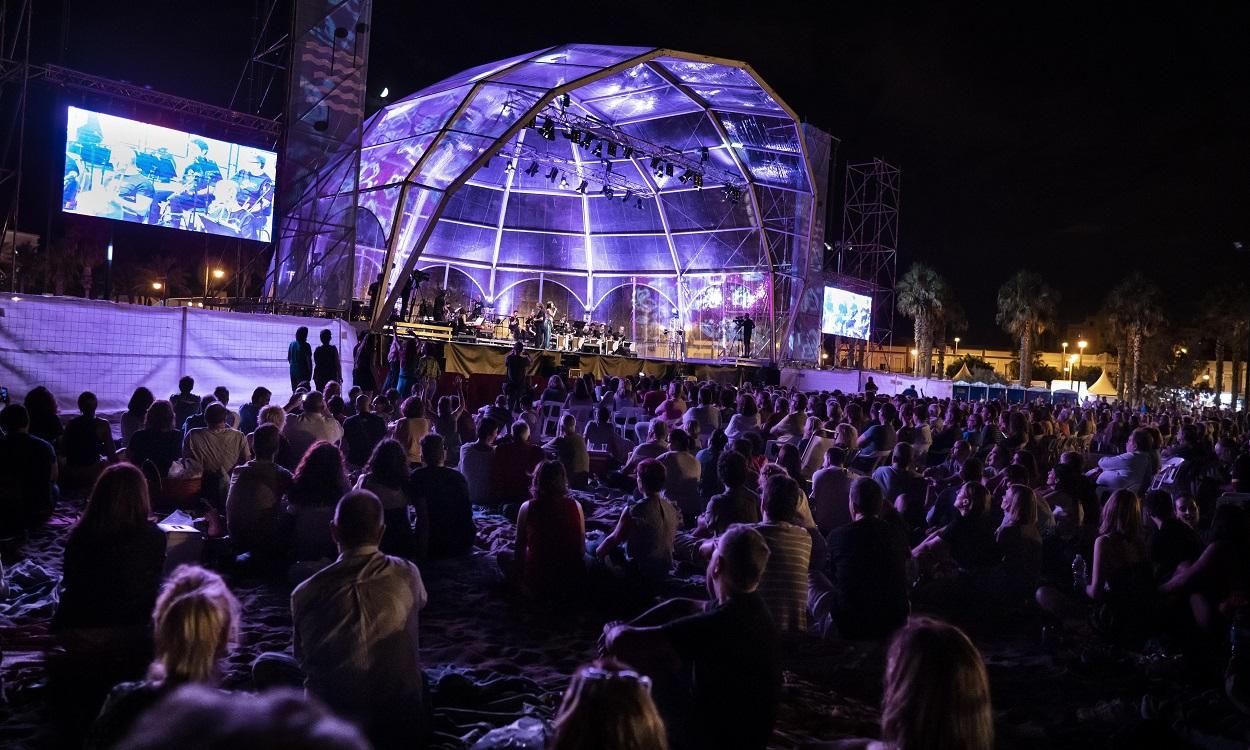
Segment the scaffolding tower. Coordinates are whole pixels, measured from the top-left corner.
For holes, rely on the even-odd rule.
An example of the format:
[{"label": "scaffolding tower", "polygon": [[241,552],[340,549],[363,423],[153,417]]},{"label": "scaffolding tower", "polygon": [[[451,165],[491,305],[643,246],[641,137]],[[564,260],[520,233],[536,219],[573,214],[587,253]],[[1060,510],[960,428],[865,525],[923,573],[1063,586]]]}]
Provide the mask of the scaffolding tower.
[{"label": "scaffolding tower", "polygon": [[840,255],[840,272],[869,284],[872,289],[873,303],[873,321],[870,345],[879,349],[892,344],[895,304],[901,173],[899,169],[878,158],[866,163],[846,165],[842,239],[835,249]]}]

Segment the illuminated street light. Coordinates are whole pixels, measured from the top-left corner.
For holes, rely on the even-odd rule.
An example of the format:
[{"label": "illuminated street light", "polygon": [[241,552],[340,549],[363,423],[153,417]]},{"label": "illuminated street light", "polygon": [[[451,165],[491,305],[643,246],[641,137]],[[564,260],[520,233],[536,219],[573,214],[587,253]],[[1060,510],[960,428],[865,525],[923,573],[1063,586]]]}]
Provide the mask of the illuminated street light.
[{"label": "illuminated street light", "polygon": [[152,283],[152,289],[158,291],[159,291],[163,288],[163,284],[157,280]]},{"label": "illuminated street light", "polygon": [[225,277],[225,271],[221,269],[214,269],[212,273],[213,277],[219,280]]},{"label": "illuminated street light", "polygon": [[961,342],[961,338],[957,335],[954,339],[954,353],[957,358],[958,355],[959,343]]},{"label": "illuminated street light", "polygon": [[1077,345],[1081,359],[1077,361],[1083,363],[1083,355],[1084,351],[1088,345],[1088,342],[1082,339],[1077,342]]}]

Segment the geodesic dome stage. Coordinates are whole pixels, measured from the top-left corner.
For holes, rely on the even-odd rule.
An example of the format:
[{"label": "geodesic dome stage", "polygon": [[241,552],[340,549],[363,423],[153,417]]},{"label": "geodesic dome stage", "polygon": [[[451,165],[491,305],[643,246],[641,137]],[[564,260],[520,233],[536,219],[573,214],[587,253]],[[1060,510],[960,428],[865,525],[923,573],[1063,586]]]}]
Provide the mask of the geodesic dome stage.
[{"label": "geodesic dome stage", "polygon": [[749,312],[757,322],[753,357],[780,358],[774,342],[784,339],[795,281],[802,276],[812,241],[815,194],[812,163],[797,116],[747,64],[663,49],[570,44],[469,69],[389,105],[366,122],[360,155],[353,293],[356,297],[385,268],[385,301],[373,324],[383,323],[413,268],[433,276],[417,296],[433,297],[432,285],[445,285],[455,305],[481,299],[493,315],[526,314],[540,301],[554,301],[560,316],[624,326],[643,356],[663,355],[666,331],[683,330],[690,357],[733,354],[734,318]]}]

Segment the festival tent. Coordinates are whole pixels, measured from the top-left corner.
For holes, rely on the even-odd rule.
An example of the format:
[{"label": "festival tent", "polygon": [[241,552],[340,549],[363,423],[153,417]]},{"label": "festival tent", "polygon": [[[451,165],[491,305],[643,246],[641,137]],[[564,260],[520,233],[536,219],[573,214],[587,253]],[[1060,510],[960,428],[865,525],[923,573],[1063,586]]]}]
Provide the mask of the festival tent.
[{"label": "festival tent", "polygon": [[988,397],[988,386],[986,383],[979,381],[975,381],[970,385],[968,398],[973,401],[977,401],[985,399]]},{"label": "festival tent", "polygon": [[1117,395],[1117,390],[1108,377],[1107,372],[1104,370],[1096,382],[1088,390],[1089,395],[1097,397],[1115,398]]},{"label": "festival tent", "polygon": [[960,370],[951,379],[957,383],[963,382],[962,383],[966,384],[972,381],[973,376],[967,366],[967,362],[966,361],[962,363]]},{"label": "festival tent", "polygon": [[1017,384],[1016,384],[1006,388],[1006,398],[1008,403],[1016,404],[1017,403],[1023,403],[1026,398],[1026,390]]}]

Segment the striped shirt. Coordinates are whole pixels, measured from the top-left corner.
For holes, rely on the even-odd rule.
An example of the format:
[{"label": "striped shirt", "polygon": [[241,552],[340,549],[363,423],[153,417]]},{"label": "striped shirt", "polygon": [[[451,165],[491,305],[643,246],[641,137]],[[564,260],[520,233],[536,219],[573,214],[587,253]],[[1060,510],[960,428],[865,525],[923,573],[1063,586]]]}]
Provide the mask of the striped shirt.
[{"label": "striped shirt", "polygon": [[780,632],[806,632],[807,626],[808,571],[813,541],[808,532],[801,527],[788,523],[769,523],[765,522],[753,526],[763,537],[770,551],[770,555],[758,591],[767,605],[776,626]]}]

